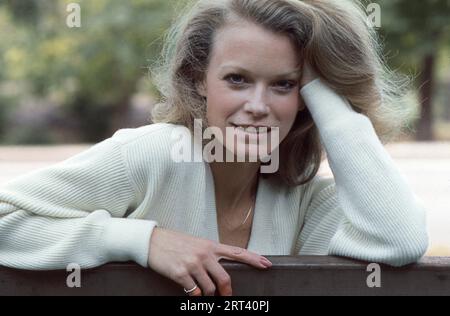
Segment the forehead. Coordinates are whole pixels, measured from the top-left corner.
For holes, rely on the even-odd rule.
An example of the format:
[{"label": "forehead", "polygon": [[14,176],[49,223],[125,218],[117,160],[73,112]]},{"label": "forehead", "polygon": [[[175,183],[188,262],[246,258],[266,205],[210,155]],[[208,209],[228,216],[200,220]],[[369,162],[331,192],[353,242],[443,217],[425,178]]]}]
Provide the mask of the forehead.
[{"label": "forehead", "polygon": [[299,52],[288,36],[271,32],[258,25],[245,22],[229,25],[218,31],[215,37],[212,51],[211,62],[211,67],[222,68],[231,65],[251,70],[265,70],[269,72],[284,73],[292,72],[298,68],[300,59]]}]

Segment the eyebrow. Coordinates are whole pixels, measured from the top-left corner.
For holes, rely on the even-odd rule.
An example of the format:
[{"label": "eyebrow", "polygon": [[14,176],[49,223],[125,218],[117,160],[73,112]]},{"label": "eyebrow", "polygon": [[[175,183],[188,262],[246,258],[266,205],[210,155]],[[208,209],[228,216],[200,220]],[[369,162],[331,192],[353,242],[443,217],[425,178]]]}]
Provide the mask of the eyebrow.
[{"label": "eyebrow", "polygon": [[[238,66],[230,65],[225,65],[221,67],[221,70],[228,68],[231,68],[246,74],[252,74],[252,72],[244,68]],[[298,68],[293,71],[287,73],[276,75],[275,74],[274,78],[278,78],[287,77],[294,74],[300,76],[301,74],[301,70]]]}]

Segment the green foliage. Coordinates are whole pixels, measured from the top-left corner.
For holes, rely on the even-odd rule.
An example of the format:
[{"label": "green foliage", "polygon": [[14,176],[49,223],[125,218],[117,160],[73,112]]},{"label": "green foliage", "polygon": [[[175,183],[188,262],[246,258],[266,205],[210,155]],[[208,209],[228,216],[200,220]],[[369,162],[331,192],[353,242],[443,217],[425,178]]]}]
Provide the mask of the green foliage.
[{"label": "green foliage", "polygon": [[380,4],[382,12],[382,21],[381,36],[385,43],[386,54],[392,64],[406,72],[408,72],[412,69],[420,70],[420,64],[424,56],[442,50],[443,47],[450,45],[450,0],[377,0],[376,3]]},{"label": "green foliage", "polygon": [[[59,105],[68,116],[74,115],[74,120],[93,116],[108,121],[108,116],[97,116],[100,109],[109,108],[112,114],[129,105],[130,96],[136,91],[137,84],[141,78],[148,76],[147,68],[151,59],[159,53],[161,35],[170,23],[172,9],[169,1],[159,0],[94,0],[75,1],[61,0],[10,0],[0,3],[0,27],[2,31],[0,41],[0,86],[8,82],[20,86],[20,92],[22,96],[46,98]],[[70,28],[66,25],[67,3],[78,2],[81,7],[81,28]],[[93,141],[108,134],[108,122],[103,122],[103,127],[97,128]],[[81,140],[87,140],[89,133],[81,121],[80,132],[85,134]],[[78,112],[82,106],[84,113]]]}]

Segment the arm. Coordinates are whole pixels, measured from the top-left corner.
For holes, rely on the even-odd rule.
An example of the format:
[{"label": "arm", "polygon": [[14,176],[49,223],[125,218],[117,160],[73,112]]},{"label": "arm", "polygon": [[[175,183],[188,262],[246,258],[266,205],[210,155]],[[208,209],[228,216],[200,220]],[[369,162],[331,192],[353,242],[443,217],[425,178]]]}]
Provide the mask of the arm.
[{"label": "arm", "polygon": [[417,261],[426,252],[428,245],[425,211],[377,137],[370,120],[365,116],[354,111],[346,100],[338,95],[318,79],[302,88],[301,93],[319,130],[336,183],[330,181],[312,199],[300,238],[302,246],[301,254],[324,254],[350,257],[367,261],[374,261],[396,266],[400,266]]},{"label": "arm", "polygon": [[63,269],[70,263],[77,263],[83,268],[91,268],[113,261],[134,261],[147,268],[148,248],[151,234],[156,222],[121,218],[132,205],[136,205],[136,193],[123,161],[122,151],[123,146],[112,137],[92,147],[88,150],[54,166],[48,167],[10,181],[0,189],[0,265],[16,268],[36,270]]}]

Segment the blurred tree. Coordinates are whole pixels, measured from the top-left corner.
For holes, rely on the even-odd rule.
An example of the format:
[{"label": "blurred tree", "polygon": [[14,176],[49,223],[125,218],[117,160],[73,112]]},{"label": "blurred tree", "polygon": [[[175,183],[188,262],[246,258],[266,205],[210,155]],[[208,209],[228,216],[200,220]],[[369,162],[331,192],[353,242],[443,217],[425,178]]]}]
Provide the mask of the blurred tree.
[{"label": "blurred tree", "polygon": [[[136,91],[139,80],[148,75],[147,70],[149,59],[154,57],[159,53],[161,36],[170,24],[172,9],[171,1],[159,0],[98,0],[94,1],[82,0],[8,0],[0,3],[0,18],[5,18],[0,41],[0,65],[5,65],[0,71],[0,85],[8,81],[21,86],[21,94],[43,98],[48,98],[52,102],[60,105],[63,112],[69,119],[75,121],[80,137],[80,142],[95,142],[110,136],[120,125],[130,106],[130,98]],[[66,25],[67,5],[73,2],[79,3],[81,7],[81,28],[70,28]]]},{"label": "blurred tree", "polygon": [[418,75],[415,82],[419,93],[421,118],[417,123],[417,140],[433,140],[433,92],[435,85],[434,81],[436,68],[437,54],[450,45],[450,0],[377,0],[382,9],[382,25],[381,34],[385,40],[386,52],[397,54],[390,57],[390,61],[395,67],[408,73],[414,68]]},{"label": "blurred tree", "polygon": [[37,1],[21,0],[5,0],[4,4],[6,5],[11,13],[17,21],[22,21],[26,23],[36,23],[38,19],[39,13],[39,4]]}]

